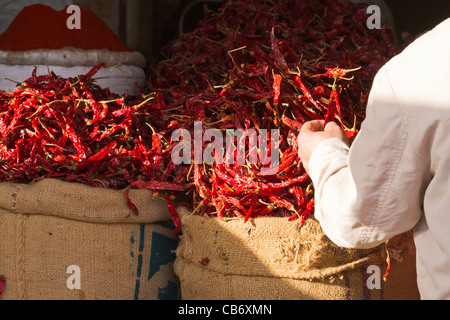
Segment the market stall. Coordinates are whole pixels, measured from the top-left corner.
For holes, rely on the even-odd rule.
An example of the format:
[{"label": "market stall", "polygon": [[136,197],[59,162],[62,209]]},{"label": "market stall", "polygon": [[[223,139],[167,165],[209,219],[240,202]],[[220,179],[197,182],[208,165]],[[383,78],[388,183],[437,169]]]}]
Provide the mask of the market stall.
[{"label": "market stall", "polygon": [[0,299],[90,299],[315,300],[389,300],[418,299],[415,247],[411,231],[400,235],[375,248],[362,250],[340,248],[329,240],[314,217],[314,187],[298,155],[296,137],[305,121],[321,119],[338,123],[352,142],[359,132],[373,81],[379,69],[401,50],[391,15],[383,17],[382,28],[367,28],[369,16],[366,1],[248,1],[209,1],[213,10],[205,12],[193,30],[184,29],[189,6],[181,11],[176,37],[156,49],[163,52],[161,59],[153,52],[142,53],[131,48],[90,10],[81,10],[83,26],[79,31],[66,28],[69,13],[40,5],[25,7],[0,38],[0,229],[7,231],[0,233]]}]

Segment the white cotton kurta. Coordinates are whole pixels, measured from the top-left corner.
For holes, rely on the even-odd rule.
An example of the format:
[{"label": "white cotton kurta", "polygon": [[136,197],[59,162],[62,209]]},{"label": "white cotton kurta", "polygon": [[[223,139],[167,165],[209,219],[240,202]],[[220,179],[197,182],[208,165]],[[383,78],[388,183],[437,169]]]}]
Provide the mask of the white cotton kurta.
[{"label": "white cotton kurta", "polygon": [[315,215],[329,238],[339,246],[355,248],[370,248],[378,245],[394,236],[413,229],[417,251],[417,264],[418,284],[422,299],[450,299],[450,18],[421,37],[385,65],[376,76],[370,95],[365,119],[358,135],[350,149],[339,139],[324,140],[313,152],[310,161],[310,175],[315,187],[316,210]]}]

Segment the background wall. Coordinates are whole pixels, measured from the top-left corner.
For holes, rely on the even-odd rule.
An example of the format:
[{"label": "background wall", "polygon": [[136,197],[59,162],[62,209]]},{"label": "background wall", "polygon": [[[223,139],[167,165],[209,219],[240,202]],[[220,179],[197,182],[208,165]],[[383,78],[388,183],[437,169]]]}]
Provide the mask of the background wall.
[{"label": "background wall", "polygon": [[[162,48],[169,45],[180,36],[180,30],[188,32],[194,29],[198,21],[203,18],[203,11],[207,9],[216,10],[225,0],[41,0],[0,0],[0,20],[6,20],[7,9],[11,7],[39,2],[43,2],[57,6],[59,11],[65,4],[73,3],[92,10],[108,24],[131,48],[144,54],[151,63],[163,59],[161,52]],[[450,16],[450,0],[383,0],[390,8],[395,21],[398,39],[402,39],[401,32],[407,32],[416,35],[431,29],[437,24]],[[368,3],[372,0],[363,0]]]},{"label": "background wall", "polygon": [[419,34],[432,28],[442,21],[450,17],[450,0],[384,0],[390,8],[396,22],[397,32],[398,34],[405,31],[414,34]]},{"label": "background wall", "polygon": [[100,17],[133,49],[142,53],[151,61],[157,61],[164,58],[160,50],[178,38],[180,34],[180,30],[187,32],[191,31],[197,26],[197,22],[202,19],[204,10],[217,10],[223,2],[222,0],[207,0],[203,1],[197,0],[73,0],[74,4],[90,9]]},{"label": "background wall", "polygon": [[[192,30],[203,16],[203,9],[207,8],[215,10],[225,1],[215,0],[206,1],[194,0],[118,0],[120,4],[121,22],[120,36],[133,48],[140,51],[152,61],[162,59],[161,48],[169,44],[179,36],[179,27],[180,21],[184,16],[184,30],[188,32]],[[450,17],[450,0],[384,0],[391,10],[395,21],[398,39],[402,39],[401,32],[408,32],[414,35],[427,31],[445,19]],[[97,0],[88,2],[105,1],[116,1],[114,0]]]}]

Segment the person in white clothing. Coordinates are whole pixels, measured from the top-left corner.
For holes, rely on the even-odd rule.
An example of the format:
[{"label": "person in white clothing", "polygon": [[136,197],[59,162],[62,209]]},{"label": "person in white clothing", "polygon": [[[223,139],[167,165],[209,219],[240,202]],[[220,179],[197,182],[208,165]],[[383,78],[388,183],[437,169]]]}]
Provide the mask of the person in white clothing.
[{"label": "person in white clothing", "polygon": [[450,49],[450,18],[417,39],[380,69],[374,80],[361,130],[351,146],[341,128],[335,122],[312,121],[304,124],[298,136],[299,155],[314,184],[316,206],[314,215],[331,241],[342,247],[365,249],[375,247],[395,236],[413,229],[417,255],[418,286],[422,299],[450,299]]}]

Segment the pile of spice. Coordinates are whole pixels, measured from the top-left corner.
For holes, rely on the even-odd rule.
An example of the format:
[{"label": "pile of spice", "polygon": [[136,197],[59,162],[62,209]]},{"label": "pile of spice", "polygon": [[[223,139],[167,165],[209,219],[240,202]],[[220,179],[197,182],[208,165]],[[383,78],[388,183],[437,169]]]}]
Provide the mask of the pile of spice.
[{"label": "pile of spice", "polygon": [[[178,111],[172,116],[180,127],[185,128],[194,136],[192,129],[194,121],[201,121],[205,130],[213,128],[222,130],[231,129],[280,129],[279,151],[280,155],[279,169],[271,175],[262,174],[264,162],[239,164],[192,164],[189,179],[195,185],[193,213],[222,218],[242,217],[246,220],[263,216],[280,216],[303,220],[314,211],[314,189],[298,155],[296,138],[303,123],[308,120],[321,119],[339,122],[351,139],[355,137],[364,117],[368,96],[375,74],[396,52],[392,31],[386,28],[369,30],[367,25],[366,5],[334,0],[290,0],[264,1],[230,0],[218,12],[207,15],[194,32],[184,35],[167,50],[167,59],[158,64],[149,80],[149,87],[158,94],[160,107]],[[247,143],[246,161],[249,159],[251,143]]]},{"label": "pile of spice", "polygon": [[51,178],[80,183],[95,187],[105,187],[115,189],[124,189],[137,182],[148,182],[153,190],[166,189],[181,191],[187,186],[168,181],[163,158],[167,158],[168,142],[165,138],[166,122],[158,119],[163,111],[154,102],[154,94],[144,95],[126,95],[120,96],[96,85],[92,78],[104,64],[93,68],[88,74],[66,79],[53,74],[36,76],[35,72],[11,93],[0,91],[0,181],[7,181],[19,183],[29,183],[37,179]]},{"label": "pile of spice", "polygon": [[133,51],[94,13],[88,9],[80,8],[81,29],[68,29],[67,22],[70,16],[65,10],[57,11],[50,7],[40,4],[35,4],[24,8],[16,17],[5,31],[0,37],[0,50],[11,51],[25,51],[43,49],[57,50],[66,47],[71,47],[86,50],[96,50],[107,49],[111,51]]},{"label": "pile of spice", "polygon": [[[93,77],[102,65],[95,67],[88,74],[66,79],[52,73],[42,76],[33,75],[10,93],[0,91],[0,181],[29,183],[37,179],[52,178],[99,187],[122,189],[143,188],[158,192],[164,189],[169,211],[176,226],[175,232],[180,231],[180,222],[172,199],[182,197],[193,213],[223,219],[240,217],[246,220],[265,216],[286,217],[305,220],[314,211],[314,190],[297,152],[296,136],[303,123],[312,119],[323,119],[340,123],[351,139],[355,136],[364,117],[368,95],[376,72],[395,52],[392,34],[388,29],[367,30],[365,12],[351,3],[338,1],[292,0],[264,1],[230,0],[217,13],[209,13],[194,32],[182,36],[167,52],[167,59],[154,66],[148,82],[148,94],[118,96],[95,84]],[[194,162],[195,149],[190,163],[174,164],[172,152],[180,143],[171,138],[176,130],[183,129],[195,138],[195,124],[201,122],[203,132],[209,129],[234,129],[279,130],[280,137],[278,145],[268,144],[269,152],[278,152],[280,161],[276,170],[267,175],[267,162],[260,159],[256,163],[247,161],[252,153],[261,154],[261,144],[249,151],[250,141],[246,141],[245,162],[207,163]],[[211,142],[201,141],[201,150],[207,150]],[[128,200],[128,205],[138,215],[137,208]]]}]

